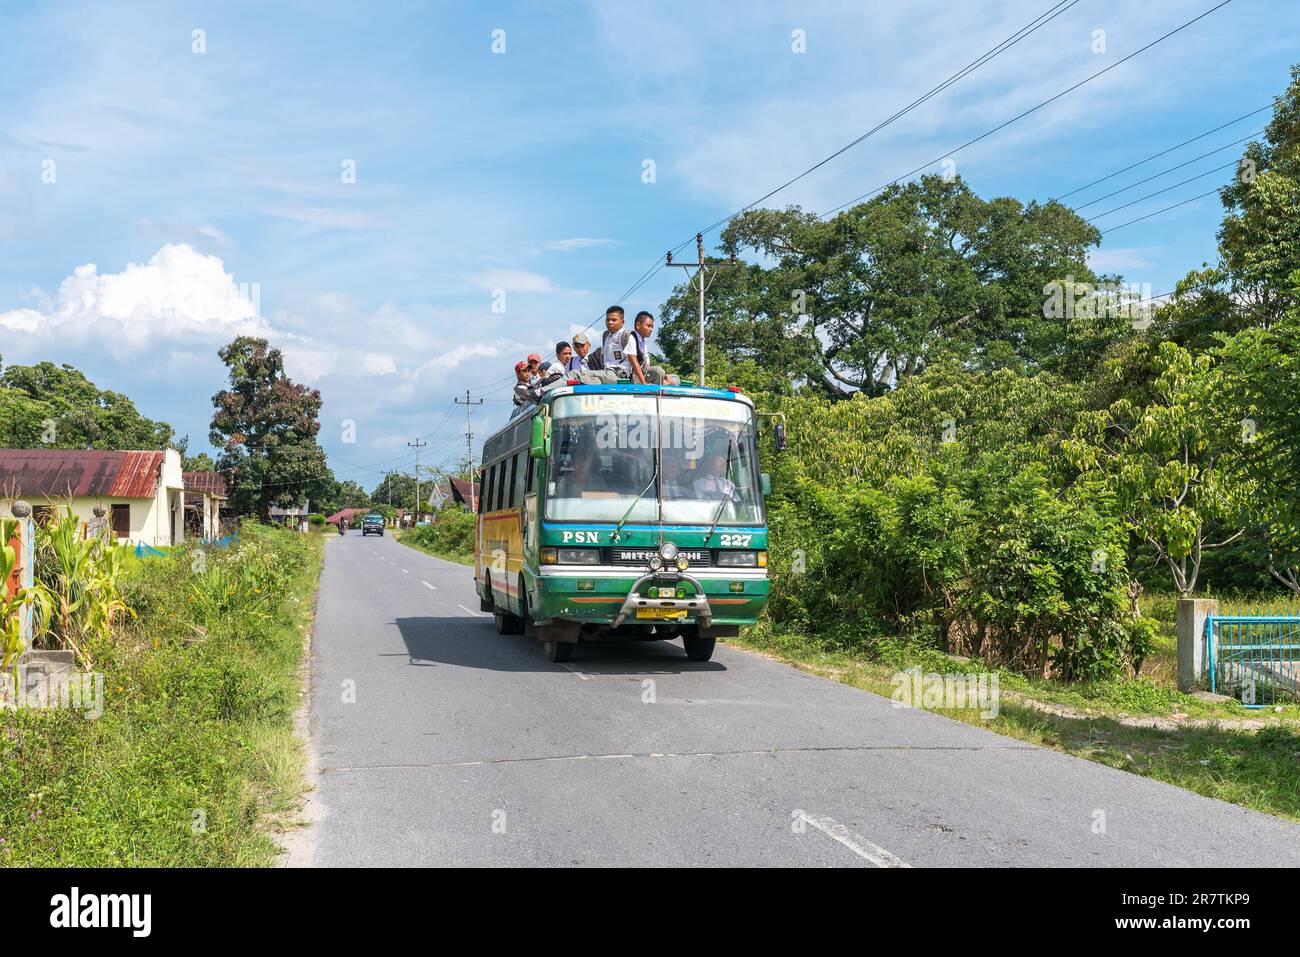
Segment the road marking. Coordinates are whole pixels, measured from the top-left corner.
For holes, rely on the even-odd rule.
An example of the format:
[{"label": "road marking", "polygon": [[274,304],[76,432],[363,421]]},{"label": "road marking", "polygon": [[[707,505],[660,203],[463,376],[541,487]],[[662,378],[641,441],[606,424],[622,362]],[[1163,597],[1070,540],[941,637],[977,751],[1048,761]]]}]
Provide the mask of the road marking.
[{"label": "road marking", "polygon": [[888,851],[865,839],[828,817],[818,818],[802,815],[802,819],[820,831],[880,868],[910,868],[910,866]]},{"label": "road marking", "polygon": [[427,581],[421,579],[421,584],[430,589],[431,590],[436,590],[436,586],[433,585]]},{"label": "road marking", "polygon": [[400,570],[405,574],[410,574],[409,570],[408,570],[404,568]]},{"label": "road marking", "polygon": [[573,673],[585,681],[590,680],[589,676],[565,663],[561,663],[561,666]]},{"label": "road marking", "polygon": [[485,613],[472,611],[461,603],[456,606],[471,616],[480,617],[491,617]]}]

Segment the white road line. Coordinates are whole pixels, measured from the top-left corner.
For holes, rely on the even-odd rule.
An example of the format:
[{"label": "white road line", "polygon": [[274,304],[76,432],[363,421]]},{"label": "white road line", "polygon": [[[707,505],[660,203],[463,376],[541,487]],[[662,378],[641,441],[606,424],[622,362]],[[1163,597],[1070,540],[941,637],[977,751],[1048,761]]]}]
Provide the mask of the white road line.
[{"label": "white road line", "polygon": [[408,570],[404,568],[400,570],[405,574],[410,574],[409,570]]},{"label": "white road line", "polygon": [[828,817],[817,818],[803,815],[803,820],[836,841],[847,847],[861,857],[881,868],[907,868],[911,866],[888,851],[865,839]]},{"label": "white road line", "polygon": [[468,614],[475,617],[490,617],[485,613],[472,611],[461,603],[456,606]]},{"label": "white road line", "polygon": [[433,585],[427,581],[421,579],[421,584],[430,589],[431,590],[436,590],[436,586]]},{"label": "white road line", "polygon": [[565,663],[561,663],[562,667],[578,676],[585,681],[590,680],[589,676]]}]

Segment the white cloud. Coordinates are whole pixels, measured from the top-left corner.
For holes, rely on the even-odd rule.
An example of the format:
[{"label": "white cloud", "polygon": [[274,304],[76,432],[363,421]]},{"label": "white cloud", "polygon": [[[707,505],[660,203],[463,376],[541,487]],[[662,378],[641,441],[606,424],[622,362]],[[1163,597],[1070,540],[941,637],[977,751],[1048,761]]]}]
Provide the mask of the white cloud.
[{"label": "white cloud", "polygon": [[93,262],[79,266],[61,283],[55,296],[43,300],[39,308],[24,308],[0,313],[0,327],[25,334],[12,351],[39,353],[54,345],[92,346],[120,358],[148,359],[142,351],[160,340],[192,346],[197,342],[220,343],[245,333],[265,335],[269,329],[258,313],[256,286],[240,286],[217,257],[201,254],[185,243],[164,245],[146,264],[130,263],[119,273],[101,273]]},{"label": "white cloud", "polygon": [[469,276],[469,281],[478,288],[491,291],[501,289],[511,292],[540,293],[554,293],[560,291],[547,276],[522,270],[491,270],[486,272]]},{"label": "white cloud", "polygon": [[388,375],[397,373],[397,369],[394,359],[388,355],[377,353],[367,353],[362,359],[362,370],[367,375]]},{"label": "white cloud", "polygon": [[270,215],[307,225],[354,230],[375,230],[389,228],[392,224],[387,220],[354,210],[340,210],[321,207],[295,206],[280,206],[266,209],[265,212]]},{"label": "white cloud", "polygon": [[1148,269],[1154,266],[1152,254],[1159,251],[1148,247],[1118,247],[1109,249],[1099,249],[1091,251],[1088,255],[1088,265],[1096,272],[1102,274],[1128,274],[1134,270]]},{"label": "white cloud", "polygon": [[607,248],[617,246],[619,241],[608,238],[590,238],[577,237],[573,238],[549,241],[543,245],[546,250],[566,253],[578,250],[592,248]]}]

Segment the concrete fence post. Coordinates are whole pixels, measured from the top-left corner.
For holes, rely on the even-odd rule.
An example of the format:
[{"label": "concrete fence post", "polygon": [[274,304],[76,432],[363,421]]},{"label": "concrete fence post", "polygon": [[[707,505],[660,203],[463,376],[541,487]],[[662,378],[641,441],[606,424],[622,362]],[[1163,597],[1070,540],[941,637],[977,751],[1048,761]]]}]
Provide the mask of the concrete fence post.
[{"label": "concrete fence post", "polygon": [[1208,686],[1209,651],[1205,633],[1205,624],[1207,616],[1219,614],[1218,600],[1205,599],[1179,598],[1177,604],[1176,628],[1178,667],[1178,684],[1180,691],[1187,692]]}]

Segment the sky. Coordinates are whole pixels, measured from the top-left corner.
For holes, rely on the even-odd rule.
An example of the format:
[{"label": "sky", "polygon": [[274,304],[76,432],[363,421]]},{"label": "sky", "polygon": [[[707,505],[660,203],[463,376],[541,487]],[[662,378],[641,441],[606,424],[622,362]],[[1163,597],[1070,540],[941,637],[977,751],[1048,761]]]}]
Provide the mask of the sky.
[{"label": "sky", "polygon": [[[465,458],[466,392],[472,397],[475,447],[509,416],[513,362],[591,324],[670,249],[838,150],[1054,6],[1052,0],[795,3],[599,3],[235,2],[6,2],[0,9],[0,353],[4,363],[68,362],[189,438],[190,452],[206,450],[212,396],[226,384],[217,349],[241,332],[263,335],[284,352],[289,375],[322,391],[321,439],[336,475],[373,489],[387,469],[412,470],[418,437],[422,464],[453,467]],[[1226,123],[1221,131],[1065,199],[1104,231],[1221,186],[1240,144],[1105,201],[1103,195],[1260,131],[1270,113],[1235,119],[1271,103],[1300,59],[1300,4],[1238,0],[940,164],[944,154],[1107,67],[1220,2],[1215,0],[1078,1],[1040,29],[924,104],[765,202],[825,212],[913,170],[958,172],[979,195],[1047,201]],[[1221,208],[1214,194],[1106,234],[1091,264],[1157,295],[1213,257]],[[657,312],[681,271],[660,270],[624,304]],[[1168,186],[1168,191],[1113,213],[1109,210]]]}]

